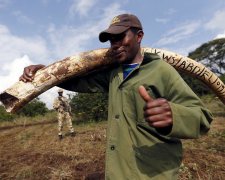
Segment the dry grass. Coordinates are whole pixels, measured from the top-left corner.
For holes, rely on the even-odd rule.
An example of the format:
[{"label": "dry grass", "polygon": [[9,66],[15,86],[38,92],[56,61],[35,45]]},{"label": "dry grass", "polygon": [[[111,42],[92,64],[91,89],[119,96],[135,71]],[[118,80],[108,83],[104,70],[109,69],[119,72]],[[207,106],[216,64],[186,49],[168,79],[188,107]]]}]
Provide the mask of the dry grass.
[{"label": "dry grass", "polygon": [[[0,179],[34,180],[36,179],[47,180],[88,179],[104,179],[104,169],[106,134],[106,122],[92,124],[74,125],[77,134],[75,137],[65,136],[63,140],[59,142],[57,135],[57,123],[53,114],[48,116],[36,118],[31,120],[27,119],[22,119],[9,123],[0,123],[0,140],[1,144],[0,151]],[[180,169],[179,179],[186,180],[196,179],[201,180],[223,180],[225,176],[225,117],[217,116],[213,122],[209,133],[199,139],[193,140],[183,140],[184,148],[184,154],[183,163]],[[217,105],[210,104],[211,108],[215,108],[218,114],[225,113],[220,108],[219,111]]]},{"label": "dry grass", "polygon": [[183,140],[184,152],[183,165],[181,168],[180,179],[187,179],[210,180],[223,180],[225,176],[225,121],[225,117],[217,117],[213,122],[210,130],[208,134],[198,139],[192,140]]},{"label": "dry grass", "polygon": [[[86,126],[83,125],[75,126],[77,133],[76,137],[65,136],[63,140],[59,142],[57,135],[57,124],[55,122],[50,124],[40,124],[32,126],[31,125],[27,126],[18,126],[0,130],[0,140],[1,144],[0,153],[0,179],[54,179],[83,179],[90,174],[98,172],[102,175],[104,170],[105,135],[105,123],[98,123],[98,125],[92,125],[90,124]],[[99,138],[93,138],[93,135]]]}]

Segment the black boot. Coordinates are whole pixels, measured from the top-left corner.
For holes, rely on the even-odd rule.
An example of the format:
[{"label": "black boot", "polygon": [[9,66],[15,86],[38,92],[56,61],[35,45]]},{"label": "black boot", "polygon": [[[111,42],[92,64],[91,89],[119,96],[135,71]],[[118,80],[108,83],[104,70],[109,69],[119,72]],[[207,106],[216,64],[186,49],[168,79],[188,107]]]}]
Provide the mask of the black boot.
[{"label": "black boot", "polygon": [[58,135],[59,140],[62,140],[63,138],[63,136],[62,135]]},{"label": "black boot", "polygon": [[72,132],[70,133],[71,137],[73,137],[77,134],[74,132]]}]

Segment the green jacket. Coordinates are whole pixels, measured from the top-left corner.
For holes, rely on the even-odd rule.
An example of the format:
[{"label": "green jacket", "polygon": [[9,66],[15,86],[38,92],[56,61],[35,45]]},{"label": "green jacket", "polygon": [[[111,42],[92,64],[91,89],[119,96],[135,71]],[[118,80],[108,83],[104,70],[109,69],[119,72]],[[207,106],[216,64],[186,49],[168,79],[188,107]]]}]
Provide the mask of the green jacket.
[{"label": "green jacket", "polygon": [[[131,180],[158,179],[176,179],[177,173],[182,160],[182,146],[180,138],[196,138],[208,131],[212,117],[209,111],[205,109],[200,100],[192,91],[182,79],[173,67],[162,60],[155,54],[145,53],[143,62],[131,72],[125,80],[123,80],[123,74],[121,65],[112,69],[97,73],[78,79],[71,80],[59,86],[71,90],[81,92],[101,92],[105,91],[109,92],[108,126],[107,133],[106,163],[105,178],[112,180],[122,180],[127,179]],[[149,94],[153,97],[164,97],[169,101],[172,109],[173,122],[173,126],[171,131],[165,128],[161,129],[156,129],[149,126],[145,121],[143,115],[143,110],[144,102],[138,92],[138,88],[141,84],[148,88]]]}]

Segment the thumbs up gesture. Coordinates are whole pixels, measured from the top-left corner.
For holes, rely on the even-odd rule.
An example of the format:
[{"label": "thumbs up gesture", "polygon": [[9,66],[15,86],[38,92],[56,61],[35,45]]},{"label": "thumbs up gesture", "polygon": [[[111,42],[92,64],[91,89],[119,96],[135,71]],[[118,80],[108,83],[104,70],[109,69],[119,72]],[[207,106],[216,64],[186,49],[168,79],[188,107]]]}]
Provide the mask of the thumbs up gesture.
[{"label": "thumbs up gesture", "polygon": [[140,86],[139,89],[139,93],[142,98],[145,102],[145,105],[143,109],[144,111],[144,115],[145,119],[148,123],[151,126],[157,128],[171,127],[173,123],[172,118],[172,114],[170,106],[167,100],[163,98],[154,99],[149,95],[144,86]]}]

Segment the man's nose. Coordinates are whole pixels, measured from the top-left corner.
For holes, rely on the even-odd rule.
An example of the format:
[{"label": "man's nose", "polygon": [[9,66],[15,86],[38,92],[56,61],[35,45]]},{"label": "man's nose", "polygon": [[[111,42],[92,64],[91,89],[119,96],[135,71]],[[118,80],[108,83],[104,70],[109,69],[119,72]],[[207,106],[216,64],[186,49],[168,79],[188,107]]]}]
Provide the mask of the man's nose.
[{"label": "man's nose", "polygon": [[117,50],[121,45],[121,42],[119,41],[113,41],[115,42],[111,42],[111,47],[113,50]]}]

